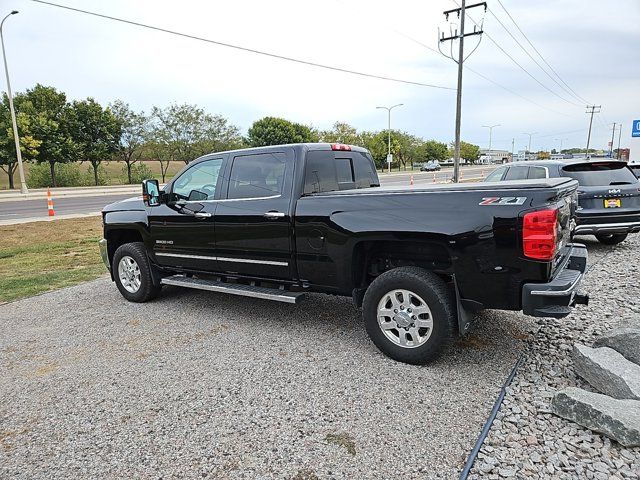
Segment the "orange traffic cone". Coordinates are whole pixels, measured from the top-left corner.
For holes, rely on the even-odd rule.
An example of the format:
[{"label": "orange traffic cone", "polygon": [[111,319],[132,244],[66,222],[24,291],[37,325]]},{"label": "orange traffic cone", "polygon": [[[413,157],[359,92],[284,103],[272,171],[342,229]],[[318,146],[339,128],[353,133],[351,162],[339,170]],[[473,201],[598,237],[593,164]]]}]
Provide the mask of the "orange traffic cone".
[{"label": "orange traffic cone", "polygon": [[410,177],[410,185],[413,186],[414,184],[414,178],[413,173]]},{"label": "orange traffic cone", "polygon": [[50,190],[48,187],[47,194],[47,195],[48,216],[53,216],[55,215],[53,202]]}]

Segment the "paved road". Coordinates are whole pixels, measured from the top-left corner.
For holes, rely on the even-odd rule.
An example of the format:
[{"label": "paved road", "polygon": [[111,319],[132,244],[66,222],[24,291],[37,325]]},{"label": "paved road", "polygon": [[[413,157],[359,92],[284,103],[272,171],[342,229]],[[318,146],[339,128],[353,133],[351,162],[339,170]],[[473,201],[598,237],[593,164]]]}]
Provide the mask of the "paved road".
[{"label": "paved road", "polygon": [[[84,215],[98,212],[108,204],[134,196],[134,194],[125,194],[121,195],[108,195],[81,197],[72,197],[54,198],[54,206],[56,215]],[[0,224],[25,219],[48,218],[47,202],[43,199],[35,200],[20,200],[5,202],[0,202]],[[402,186],[409,185],[413,174],[414,185],[425,185],[432,184],[434,179],[434,172],[393,172],[389,174],[380,174],[382,186]],[[483,167],[463,167],[462,172],[462,178],[480,177],[489,173],[494,167],[487,166]],[[435,173],[436,182],[446,182],[452,175],[452,168],[447,168]]]},{"label": "paved road", "polygon": [[[123,195],[112,195],[85,197],[70,197],[54,199],[54,207],[56,215],[63,215],[86,214],[100,211],[106,205],[113,202],[134,196],[131,194]],[[28,218],[48,217],[47,201],[42,199],[37,200],[22,200],[0,203],[0,222]]]}]

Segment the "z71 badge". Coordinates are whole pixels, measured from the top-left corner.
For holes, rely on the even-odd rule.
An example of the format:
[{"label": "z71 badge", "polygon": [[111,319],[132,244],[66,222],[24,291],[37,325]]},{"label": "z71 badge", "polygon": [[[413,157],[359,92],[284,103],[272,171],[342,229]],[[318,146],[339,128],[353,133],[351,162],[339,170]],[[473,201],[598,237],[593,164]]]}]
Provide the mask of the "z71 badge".
[{"label": "z71 badge", "polygon": [[479,205],[523,205],[527,198],[528,197],[489,197],[487,198],[483,198]]}]

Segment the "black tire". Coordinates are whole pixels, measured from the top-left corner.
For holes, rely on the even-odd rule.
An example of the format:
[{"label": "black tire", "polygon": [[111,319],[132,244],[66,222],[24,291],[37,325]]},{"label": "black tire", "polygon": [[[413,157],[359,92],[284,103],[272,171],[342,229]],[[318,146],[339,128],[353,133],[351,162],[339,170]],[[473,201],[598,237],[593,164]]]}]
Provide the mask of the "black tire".
[{"label": "black tire", "polygon": [[[112,266],[113,275],[116,285],[123,297],[132,302],[145,302],[154,298],[158,295],[161,289],[160,285],[154,286],[151,269],[154,268],[150,263],[143,242],[134,242],[121,245],[116,251],[113,257]],[[119,274],[119,266],[121,259],[126,256],[132,258],[138,265],[140,272],[140,285],[137,291],[133,292],[129,291],[123,284]]]},{"label": "black tire", "polygon": [[606,245],[615,245],[620,243],[626,239],[628,235],[626,232],[622,234],[599,234],[595,235],[598,241]]},{"label": "black tire", "polygon": [[[382,274],[373,281],[366,291],[363,302],[363,316],[367,333],[376,346],[387,356],[400,362],[419,365],[434,360],[450,342],[456,329],[457,320],[454,295],[451,290],[442,279],[432,272],[418,267],[402,267],[393,269]],[[387,337],[378,321],[378,304],[382,301],[384,296],[396,289],[407,289],[422,298],[430,310],[433,324],[430,336],[421,344],[412,348],[400,346]],[[391,330],[393,336],[399,330]]]}]

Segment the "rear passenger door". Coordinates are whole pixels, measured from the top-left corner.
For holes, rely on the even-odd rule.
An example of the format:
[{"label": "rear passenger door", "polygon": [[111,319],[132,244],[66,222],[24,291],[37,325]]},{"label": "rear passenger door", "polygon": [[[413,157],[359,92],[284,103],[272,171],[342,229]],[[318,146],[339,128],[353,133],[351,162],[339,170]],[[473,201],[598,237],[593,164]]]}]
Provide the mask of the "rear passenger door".
[{"label": "rear passenger door", "polygon": [[291,202],[294,162],[294,151],[290,147],[261,153],[239,152],[230,156],[227,171],[226,192],[218,204],[215,221],[217,261],[221,272],[264,278],[291,279],[292,243]]}]

